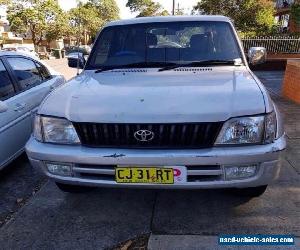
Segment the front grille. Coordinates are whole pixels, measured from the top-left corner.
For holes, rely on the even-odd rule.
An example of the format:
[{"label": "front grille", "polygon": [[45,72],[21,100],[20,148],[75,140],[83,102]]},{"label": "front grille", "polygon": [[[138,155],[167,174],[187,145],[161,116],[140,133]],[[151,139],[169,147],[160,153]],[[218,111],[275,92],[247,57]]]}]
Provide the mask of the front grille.
[{"label": "front grille", "polygon": [[[78,134],[82,144],[89,147],[107,147],[130,148],[174,149],[187,148],[208,148],[212,147],[217,137],[222,126],[222,122],[208,123],[192,123],[170,124],[115,124],[93,123],[79,123],[75,122],[74,126]],[[135,137],[135,133],[141,130],[145,130],[153,132],[154,134],[153,138],[148,137],[149,141],[140,141]]]}]

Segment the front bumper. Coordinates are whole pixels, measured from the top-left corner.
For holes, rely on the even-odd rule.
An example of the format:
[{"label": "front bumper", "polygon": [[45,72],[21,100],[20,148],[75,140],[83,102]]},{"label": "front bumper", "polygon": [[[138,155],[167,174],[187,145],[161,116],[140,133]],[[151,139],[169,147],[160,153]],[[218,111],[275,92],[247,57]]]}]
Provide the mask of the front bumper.
[{"label": "front bumper", "polygon": [[[116,187],[153,188],[189,189],[212,188],[241,188],[267,185],[279,175],[280,165],[279,156],[286,146],[285,136],[283,136],[271,144],[237,147],[215,147],[210,149],[188,150],[158,150],[132,149],[90,148],[79,146],[56,145],[37,142],[34,138],[30,139],[26,146],[26,151],[33,166],[41,170],[48,176],[58,182],[67,184],[93,186]],[[168,185],[156,184],[119,184],[114,181],[114,165],[157,166],[187,166],[188,181],[184,183]],[[254,176],[246,179],[234,180],[225,180],[223,166],[240,166],[258,164],[258,170]],[[46,167],[45,162],[66,163],[71,163],[73,167],[73,176],[62,176],[54,175],[48,172]]]}]

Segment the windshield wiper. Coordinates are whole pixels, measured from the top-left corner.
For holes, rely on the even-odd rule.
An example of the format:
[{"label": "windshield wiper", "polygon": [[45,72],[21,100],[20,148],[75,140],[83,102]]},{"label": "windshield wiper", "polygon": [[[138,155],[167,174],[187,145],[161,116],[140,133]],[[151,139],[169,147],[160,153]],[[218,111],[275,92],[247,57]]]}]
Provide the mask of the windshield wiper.
[{"label": "windshield wiper", "polygon": [[118,69],[135,68],[141,68],[158,67],[163,67],[163,66],[167,67],[167,66],[169,67],[177,65],[178,64],[172,63],[167,63],[167,64],[163,62],[137,62],[139,63],[134,63],[122,65],[108,66],[103,66],[103,67],[96,70],[95,73],[100,73],[106,71]]},{"label": "windshield wiper", "polygon": [[177,64],[169,66],[164,67],[158,70],[159,72],[164,71],[170,70],[182,67],[196,67],[203,66],[220,65],[239,65],[241,64],[237,64],[236,60],[204,60],[202,61],[196,61],[189,63],[183,64]]}]

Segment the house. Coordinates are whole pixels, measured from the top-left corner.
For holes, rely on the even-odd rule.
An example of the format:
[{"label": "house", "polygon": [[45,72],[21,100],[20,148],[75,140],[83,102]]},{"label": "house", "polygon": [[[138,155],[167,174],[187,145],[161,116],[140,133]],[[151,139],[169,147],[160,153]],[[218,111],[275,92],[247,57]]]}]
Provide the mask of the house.
[{"label": "house", "polygon": [[292,32],[292,33],[296,32],[300,32],[300,24],[296,22],[297,21],[291,19],[290,15],[291,11],[291,6],[295,3],[299,3],[300,5],[300,0],[277,0],[275,3],[276,12],[275,13],[275,17],[279,25],[282,32]]}]

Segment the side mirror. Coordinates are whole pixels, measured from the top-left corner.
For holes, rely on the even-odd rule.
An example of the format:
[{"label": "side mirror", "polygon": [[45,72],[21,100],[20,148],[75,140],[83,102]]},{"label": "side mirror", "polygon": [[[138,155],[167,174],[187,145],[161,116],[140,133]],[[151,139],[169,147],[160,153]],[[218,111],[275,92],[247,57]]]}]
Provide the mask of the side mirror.
[{"label": "side mirror", "polygon": [[7,104],[2,101],[0,101],[0,113],[6,112],[8,109],[8,108]]},{"label": "side mirror", "polygon": [[252,65],[256,65],[261,64],[266,62],[267,57],[267,53],[266,48],[262,47],[251,47],[248,52],[249,63]]},{"label": "side mirror", "polygon": [[83,69],[85,64],[85,59],[83,54],[81,53],[72,53],[67,56],[68,62],[68,66],[72,68],[75,68],[80,67],[78,68]]}]

